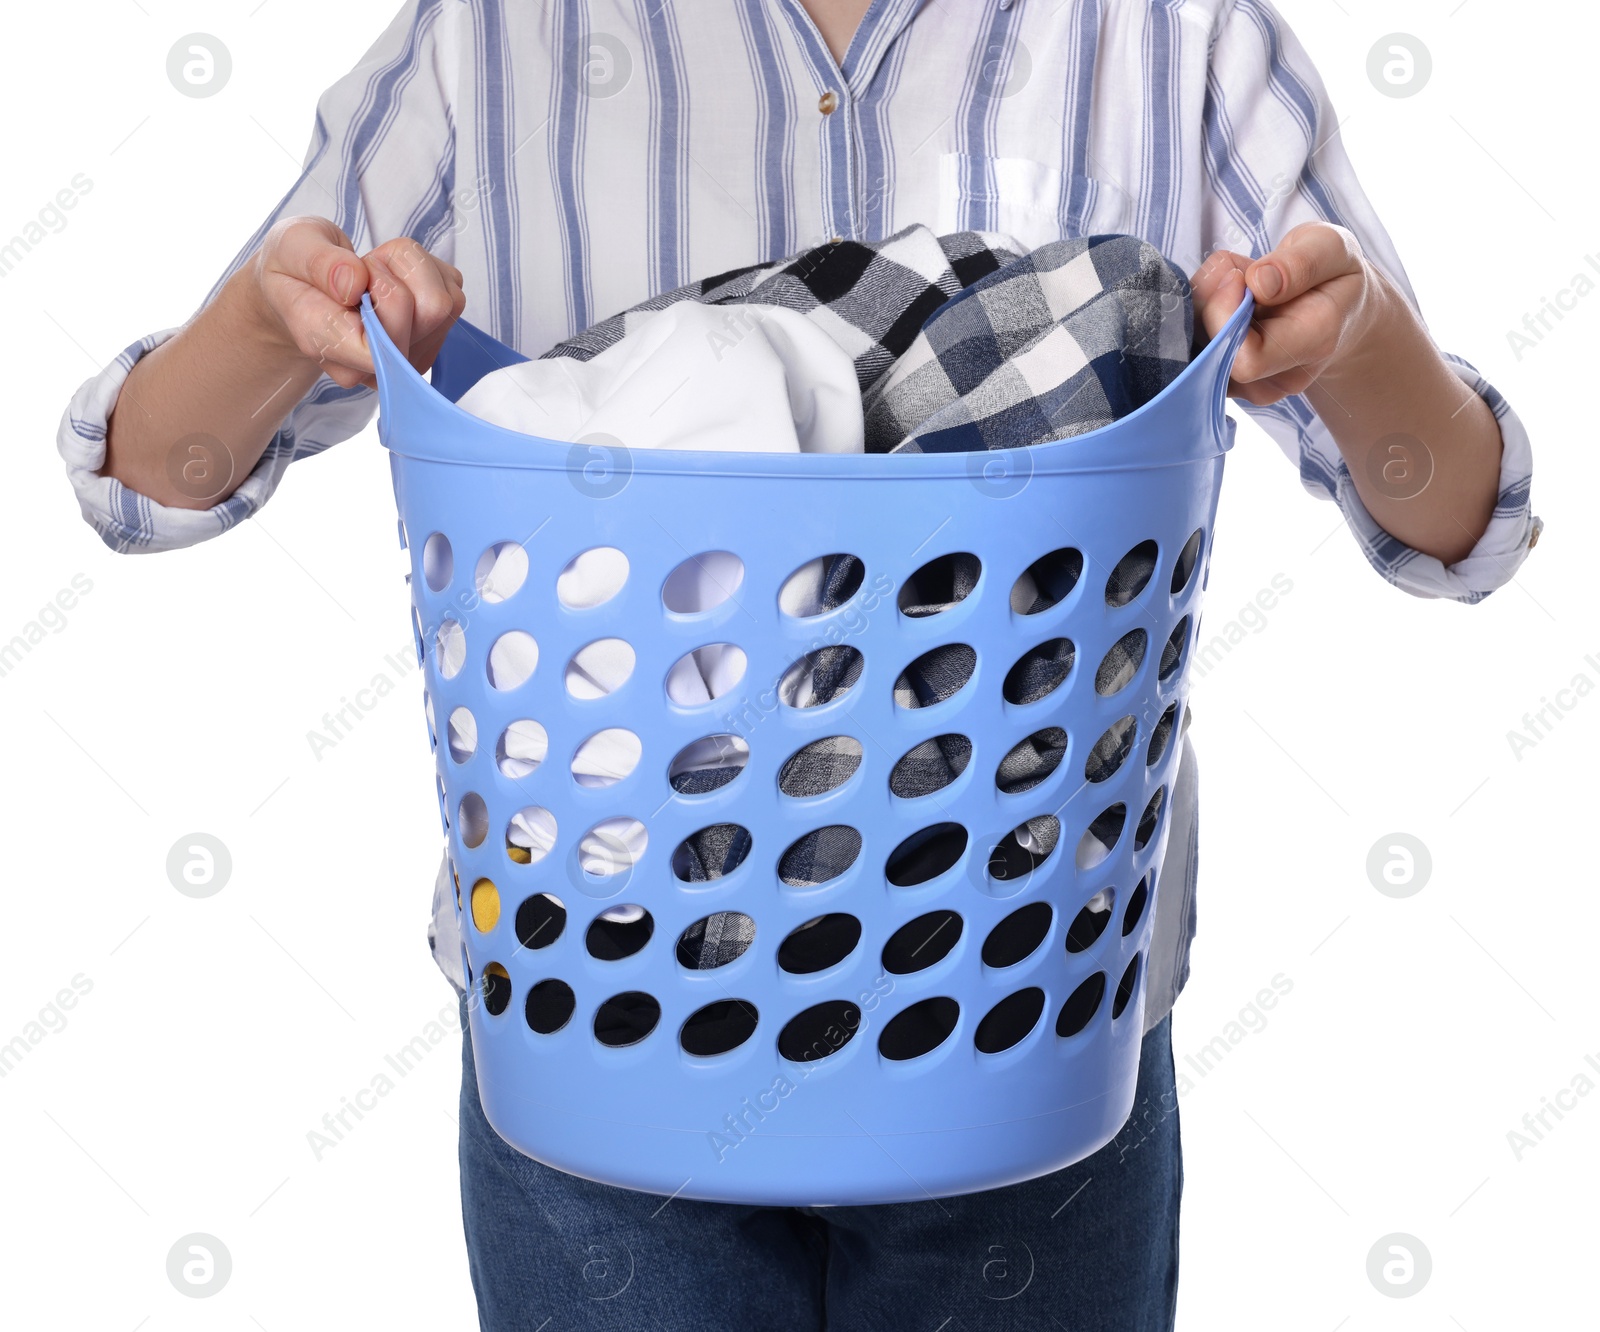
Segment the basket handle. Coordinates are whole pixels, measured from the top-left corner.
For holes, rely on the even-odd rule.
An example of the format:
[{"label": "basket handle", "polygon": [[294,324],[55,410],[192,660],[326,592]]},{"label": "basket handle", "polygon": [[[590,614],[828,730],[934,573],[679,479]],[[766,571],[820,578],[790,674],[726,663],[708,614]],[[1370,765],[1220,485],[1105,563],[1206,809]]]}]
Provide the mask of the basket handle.
[{"label": "basket handle", "polygon": [[1214,375],[1214,382],[1211,421],[1212,430],[1224,449],[1232,447],[1232,433],[1226,411],[1232,366],[1250,330],[1255,303],[1253,295],[1247,288],[1240,304],[1224,326],[1202,351],[1196,360],[1212,363],[1209,368]]}]

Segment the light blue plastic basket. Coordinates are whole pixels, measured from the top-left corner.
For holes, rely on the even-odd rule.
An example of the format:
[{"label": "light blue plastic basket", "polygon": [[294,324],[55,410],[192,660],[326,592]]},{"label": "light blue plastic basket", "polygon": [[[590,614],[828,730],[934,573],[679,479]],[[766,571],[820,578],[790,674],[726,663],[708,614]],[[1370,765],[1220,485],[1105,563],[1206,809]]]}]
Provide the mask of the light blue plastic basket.
[{"label": "light blue plastic basket", "polygon": [[[529,437],[481,422],[453,404],[486,371],[525,359],[464,322],[451,331],[429,383],[412,369],[364,307],[410,578],[417,637],[472,996],[470,1027],[484,1112],[507,1142],[546,1164],[609,1184],[698,1199],[794,1206],[915,1200],[997,1187],[1065,1167],[1108,1143],[1131,1111],[1141,1046],[1146,958],[1218,491],[1234,424],[1223,414],[1230,366],[1251,318],[1248,302],[1170,388],[1134,414],[1096,433],[1034,448],[972,454],[839,456],[647,451]],[[866,578],[846,606],[807,620],[781,613],[778,590],[800,565],[837,552],[861,557]],[[779,704],[774,686],[797,659],[827,644],[850,644],[864,657],[860,678],[841,699],[803,710]],[[735,643],[749,658],[741,686],[699,709],[669,702],[663,680],[685,653],[715,643]],[[673,614],[662,603],[665,580],[685,559],[721,550],[743,560],[743,580],[725,603],[700,615]],[[861,852],[842,877],[804,890],[782,883],[776,867],[785,848],[825,824],[858,829]],[[802,800],[779,792],[781,765],[810,741],[841,734],[859,740],[863,761],[842,787]],[[901,670],[931,648],[954,642],[976,649],[973,678],[946,702],[913,711],[892,697]],[[982,561],[976,589],[941,615],[906,617],[895,594],[920,565],[962,551]],[[972,759],[952,785],[910,800],[890,793],[889,772],[918,742],[949,733],[970,738]],[[710,795],[678,795],[668,765],[692,740],[737,734],[750,751],[743,773]],[[753,850],[729,876],[691,885],[673,875],[673,849],[697,830],[726,822],[749,829]],[[576,611],[557,600],[557,575],[576,554],[603,545],[625,552],[630,575],[610,602]],[[754,944],[728,965],[695,972],[678,963],[677,940],[696,920],[735,910],[755,921]],[[901,841],[938,823],[965,830],[966,849],[945,873],[911,888],[891,885],[884,866]],[[563,686],[566,663],[580,647],[610,637],[632,644],[637,664],[626,685],[602,698],[574,699]],[[601,790],[578,785],[569,761],[584,739],[613,726],[638,734],[644,758],[627,778]],[[1073,641],[1076,661],[1061,687],[1034,704],[1006,702],[1001,682],[1025,651],[1062,636]],[[780,967],[780,947],[796,928],[828,914],[855,918],[860,940],[825,969],[798,973]],[[631,870],[605,877],[585,871],[576,851],[586,831],[614,816],[641,820],[649,846]],[[1050,726],[1067,731],[1066,757],[1045,781],[1018,795],[996,788],[996,765],[1023,738]],[[1082,571],[1068,596],[1039,614],[1016,614],[1009,593],[1023,571],[1064,549],[1079,552]],[[1056,851],[1028,873],[992,874],[994,849],[1027,819],[1049,814],[1061,823]],[[654,931],[632,956],[601,961],[585,945],[592,920],[624,903],[646,909]],[[524,544],[529,572],[518,592],[498,602],[480,597],[474,575],[484,552],[502,541]],[[496,639],[518,629],[537,640],[538,667],[519,689],[493,689],[485,665]],[[544,726],[549,754],[535,771],[514,779],[497,762],[497,738],[518,718]],[[556,844],[537,864],[512,860],[504,833],[515,812],[536,805],[555,817]],[[899,929],[924,917],[945,926],[923,969],[887,971],[884,950]],[[1096,667],[1115,643],[1142,628],[1149,644],[1132,682],[1109,698],[1096,692]],[[650,1035],[618,1048],[596,1038],[595,1016],[618,995],[634,1015],[660,1009]],[[1108,605],[1107,580],[1128,554],[1153,541],[1155,573],[1128,605]],[[1115,772],[1087,781],[1089,754],[1113,726],[1133,717]],[[436,645],[447,620],[464,633],[465,665],[445,679]],[[1121,806],[1113,849],[1096,863],[1085,831]],[[457,708],[475,721],[475,747],[443,740]],[[904,1036],[949,1030],[929,1052],[905,1059]],[[725,1053],[690,1054],[710,1033],[742,1034]],[[1162,677],[1163,646],[1175,639],[1180,661]],[[1109,889],[1110,913],[1084,909]]]}]

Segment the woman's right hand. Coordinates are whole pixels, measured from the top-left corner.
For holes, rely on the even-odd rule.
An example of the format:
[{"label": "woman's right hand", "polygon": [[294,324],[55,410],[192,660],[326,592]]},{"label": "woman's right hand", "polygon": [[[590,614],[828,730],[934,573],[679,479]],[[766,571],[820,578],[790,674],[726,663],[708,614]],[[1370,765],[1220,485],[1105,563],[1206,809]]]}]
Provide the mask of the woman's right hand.
[{"label": "woman's right hand", "polygon": [[341,387],[375,386],[372,361],[357,310],[363,294],[371,293],[375,313],[393,341],[419,373],[429,369],[447,333],[465,307],[461,272],[411,239],[398,237],[359,257],[347,235],[331,221],[313,215],[284,219],[272,227],[250,265],[253,313],[263,336],[286,353],[312,361]]}]

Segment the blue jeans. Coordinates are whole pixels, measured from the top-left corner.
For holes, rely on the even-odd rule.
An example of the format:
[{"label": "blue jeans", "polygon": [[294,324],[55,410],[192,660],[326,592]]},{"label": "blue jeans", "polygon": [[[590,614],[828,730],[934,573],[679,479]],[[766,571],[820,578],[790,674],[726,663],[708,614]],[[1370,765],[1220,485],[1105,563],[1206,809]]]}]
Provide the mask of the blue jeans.
[{"label": "blue jeans", "polygon": [[1169,1332],[1175,1313],[1182,1167],[1169,1017],[1144,1036],[1135,1110],[1116,1140],[1076,1166],[1022,1184],[954,1198],[872,1206],[774,1208],[675,1200],[591,1182],[542,1165],[505,1144],[482,1116],[470,1043],[465,1038],[459,1123],[463,1214],[471,1272],[484,1332],[566,1332],[570,1329],[651,1329],[655,1332],[810,1332],[971,1332]]}]

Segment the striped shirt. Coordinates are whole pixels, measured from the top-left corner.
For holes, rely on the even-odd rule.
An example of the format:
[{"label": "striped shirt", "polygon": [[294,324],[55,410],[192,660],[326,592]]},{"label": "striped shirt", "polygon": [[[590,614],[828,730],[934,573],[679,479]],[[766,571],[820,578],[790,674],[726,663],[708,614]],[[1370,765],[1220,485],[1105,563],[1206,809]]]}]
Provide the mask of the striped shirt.
[{"label": "striped shirt", "polygon": [[[279,217],[307,213],[331,217],[362,250],[406,234],[462,269],[470,320],[529,355],[657,292],[739,266],[775,260],[832,237],[880,238],[909,223],[1004,232],[1030,248],[1066,235],[1119,232],[1143,237],[1191,274],[1216,249],[1262,255],[1302,221],[1342,223],[1414,304],[1407,276],[1348,163],[1324,87],[1303,48],[1265,0],[873,0],[840,65],[797,0],[410,0],[353,71],[322,95],[302,175],[241,251],[236,269]],[[322,380],[291,413],[247,480],[211,510],[169,509],[97,473],[117,391],[134,363],[174,331],[143,337],[76,393],[57,439],[86,519],[116,551],[154,551],[194,544],[248,519],[273,493],[289,464],[357,434],[375,412],[375,394]],[[1386,580],[1414,594],[1476,602],[1513,577],[1541,526],[1530,510],[1531,447],[1518,417],[1468,363],[1451,356],[1455,372],[1494,409],[1504,441],[1499,497],[1489,528],[1468,557],[1449,567],[1393,538],[1370,517],[1330,434],[1303,396],[1248,411],[1284,450],[1310,494],[1337,502],[1363,554]],[[1168,936],[1166,1007],[1186,974],[1194,842],[1176,824],[1158,912],[1157,949]],[[435,952],[460,983],[455,924],[440,895]],[[1153,954],[1147,1023],[1165,1014]]]}]

